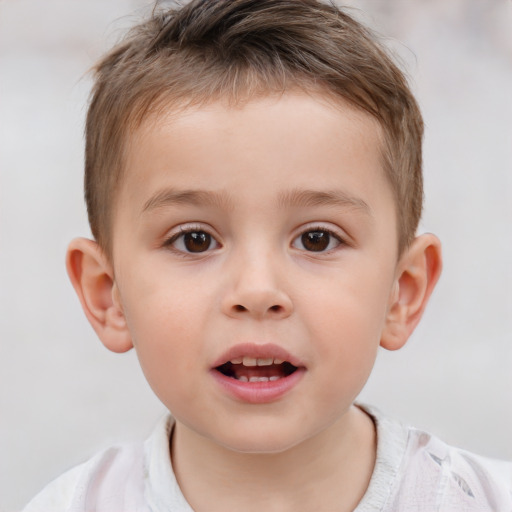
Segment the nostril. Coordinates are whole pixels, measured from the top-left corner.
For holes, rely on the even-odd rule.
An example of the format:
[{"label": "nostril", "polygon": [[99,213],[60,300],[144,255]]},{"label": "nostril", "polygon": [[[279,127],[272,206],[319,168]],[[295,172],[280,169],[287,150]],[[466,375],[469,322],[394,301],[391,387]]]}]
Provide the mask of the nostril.
[{"label": "nostril", "polygon": [[[238,304],[239,305],[235,305],[234,308],[237,312],[243,312],[248,311],[248,307],[247,309],[245,306]],[[269,311],[276,312],[280,312],[282,308],[282,306],[278,305],[273,305],[268,308]]]},{"label": "nostril", "polygon": [[262,318],[268,315],[269,318],[275,318],[275,319],[288,316],[291,311],[291,304],[288,304],[286,301],[280,302],[274,297],[272,301],[261,299],[263,300],[252,300],[236,302],[234,301],[229,304],[222,305],[228,309],[222,310],[229,315],[233,315],[238,318],[242,318],[246,315]]}]

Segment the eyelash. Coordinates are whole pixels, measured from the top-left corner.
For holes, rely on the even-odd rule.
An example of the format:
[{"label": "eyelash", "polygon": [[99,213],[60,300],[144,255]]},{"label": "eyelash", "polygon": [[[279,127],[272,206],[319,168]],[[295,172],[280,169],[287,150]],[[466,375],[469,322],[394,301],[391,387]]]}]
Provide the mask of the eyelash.
[{"label": "eyelash", "polygon": [[316,251],[315,250],[299,249],[309,253],[316,253],[323,254],[330,253],[335,250],[342,245],[347,245],[346,241],[337,233],[330,229],[324,226],[309,226],[303,230],[294,238],[292,242],[292,246],[296,248],[295,243],[297,240],[301,240],[303,246],[304,244],[303,237],[309,233],[325,233],[329,236],[328,243],[327,247],[332,244],[333,238],[336,242],[336,246]]},{"label": "eyelash", "polygon": [[[188,227],[180,227],[178,232],[173,234],[165,240],[163,245],[170,248],[178,254],[183,256],[192,254],[201,255],[212,250],[212,245],[215,245],[214,249],[220,248],[221,244],[217,240],[208,230],[200,226],[192,226]],[[322,254],[329,253],[335,250],[341,245],[346,245],[346,241],[332,230],[323,226],[312,226],[303,230],[296,236],[292,240],[292,247],[310,253],[318,253]],[[304,247],[304,236],[315,232],[329,235],[328,236],[326,249],[321,247],[318,251],[313,249],[309,250]],[[187,250],[185,237],[194,233],[206,235],[207,244],[203,250],[194,251],[192,250]],[[182,239],[183,248],[179,248],[175,245]],[[302,244],[302,248],[296,246],[295,242],[300,240]],[[328,247],[332,244],[333,240],[337,243],[334,247]],[[200,244],[202,239],[198,239]],[[203,242],[205,237],[203,235]]]},{"label": "eyelash", "polygon": [[[221,247],[215,236],[214,236],[206,229],[200,226],[191,226],[189,227],[180,227],[178,232],[172,235],[164,241],[164,246],[170,248],[178,254],[183,256],[191,254],[196,254],[200,255],[211,250],[212,243],[216,245],[216,248]],[[204,250],[196,251],[188,251],[185,245],[183,249],[176,247],[177,242],[181,239],[183,244],[186,243],[185,239],[186,235],[202,233],[208,237],[208,245]]]}]

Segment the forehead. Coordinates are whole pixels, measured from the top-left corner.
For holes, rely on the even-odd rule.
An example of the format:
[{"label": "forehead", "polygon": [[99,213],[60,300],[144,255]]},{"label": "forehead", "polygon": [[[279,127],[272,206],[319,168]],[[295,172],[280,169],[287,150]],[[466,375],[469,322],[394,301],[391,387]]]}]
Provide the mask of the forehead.
[{"label": "forehead", "polygon": [[382,187],[373,188],[389,196],[389,188],[382,166],[382,131],[380,125],[372,116],[340,100],[334,101],[327,96],[301,93],[287,93],[263,97],[235,105],[220,101],[186,108],[172,105],[149,117],[128,138],[124,170],[119,199],[133,210],[141,211],[152,197],[164,189],[193,190],[215,189],[228,198],[231,189],[249,201],[252,196],[260,206],[263,194],[267,200],[275,193],[275,200],[287,193],[281,185],[288,183],[290,189],[322,190],[349,187],[357,182],[356,188],[364,188],[365,181],[381,183]]}]

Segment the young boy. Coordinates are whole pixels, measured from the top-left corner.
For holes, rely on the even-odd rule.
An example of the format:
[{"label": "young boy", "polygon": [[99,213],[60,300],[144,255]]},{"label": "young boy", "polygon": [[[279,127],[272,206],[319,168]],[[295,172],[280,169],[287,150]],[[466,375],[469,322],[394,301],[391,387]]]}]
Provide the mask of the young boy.
[{"label": "young boy", "polygon": [[117,353],[135,348],[149,384],[171,413],[144,444],[109,449],[57,479],[28,505],[26,511],[214,511],[218,510],[315,511],[503,511],[512,509],[512,465],[491,461],[448,446],[429,434],[399,424],[368,407],[353,404],[371,372],[379,345],[393,351],[403,346],[419,321],[441,271],[440,243],[433,234],[415,235],[422,208],[421,141],[422,117],[400,71],[364,28],[336,7],[312,0],[196,0],[174,11],[155,12],[152,18],[135,29],[99,63],[86,126],[86,200],[94,240],[76,239],[68,246],[67,269],[88,318],[104,345]]}]

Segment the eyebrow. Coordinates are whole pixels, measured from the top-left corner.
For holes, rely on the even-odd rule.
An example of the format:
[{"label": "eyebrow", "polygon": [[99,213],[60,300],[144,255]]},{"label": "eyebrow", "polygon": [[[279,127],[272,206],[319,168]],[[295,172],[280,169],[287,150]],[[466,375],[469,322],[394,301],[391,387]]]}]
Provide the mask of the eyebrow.
[{"label": "eyebrow", "polygon": [[166,206],[183,205],[212,206],[216,207],[231,208],[232,203],[228,195],[222,192],[195,190],[178,190],[170,188],[162,190],[151,197],[145,202],[141,213],[152,211]]},{"label": "eyebrow", "polygon": [[[278,206],[283,207],[301,207],[308,208],[322,206],[359,210],[371,216],[372,212],[368,204],[360,198],[353,196],[341,190],[323,191],[295,189],[280,193],[278,197]],[[145,202],[141,213],[153,211],[165,207],[179,205],[209,206],[232,209],[232,201],[227,193],[221,192],[198,190],[178,190],[170,188],[159,191]]]},{"label": "eyebrow", "polygon": [[372,211],[369,205],[362,199],[351,195],[341,190],[323,191],[295,189],[288,192],[281,193],[279,197],[279,205],[287,207],[315,207],[322,206],[360,210],[364,213],[372,216]]}]

